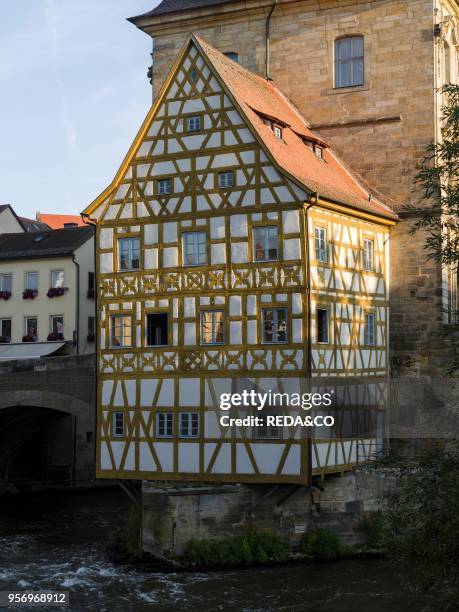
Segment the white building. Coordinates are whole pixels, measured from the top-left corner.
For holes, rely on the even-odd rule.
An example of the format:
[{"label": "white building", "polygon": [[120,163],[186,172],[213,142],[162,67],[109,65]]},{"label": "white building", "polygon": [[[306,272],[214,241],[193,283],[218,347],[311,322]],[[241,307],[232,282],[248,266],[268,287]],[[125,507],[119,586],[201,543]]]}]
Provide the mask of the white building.
[{"label": "white building", "polygon": [[94,351],[95,317],[94,282],[94,241],[92,227],[17,233],[7,233],[0,235],[0,359],[15,359],[41,356],[62,350],[66,352],[89,353]]}]

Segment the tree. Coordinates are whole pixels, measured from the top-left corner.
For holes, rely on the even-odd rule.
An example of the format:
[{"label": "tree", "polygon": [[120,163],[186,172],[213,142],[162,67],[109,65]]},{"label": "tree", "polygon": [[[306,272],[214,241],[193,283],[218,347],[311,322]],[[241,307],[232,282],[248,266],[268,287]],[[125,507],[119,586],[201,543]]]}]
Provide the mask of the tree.
[{"label": "tree", "polygon": [[430,255],[442,263],[450,265],[453,269],[457,269],[459,260],[459,85],[449,84],[444,86],[439,90],[443,96],[444,102],[441,110],[442,136],[439,142],[430,144],[427,149],[427,154],[419,165],[415,183],[421,187],[423,194],[422,199],[429,205],[415,225],[413,231],[424,229],[427,234],[425,245]]}]

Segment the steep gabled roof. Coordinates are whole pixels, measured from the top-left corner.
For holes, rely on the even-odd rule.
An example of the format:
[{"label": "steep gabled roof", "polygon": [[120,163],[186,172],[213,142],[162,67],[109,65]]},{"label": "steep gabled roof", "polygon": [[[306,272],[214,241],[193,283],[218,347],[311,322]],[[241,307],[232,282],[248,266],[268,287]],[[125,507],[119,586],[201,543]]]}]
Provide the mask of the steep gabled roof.
[{"label": "steep gabled roof", "polygon": [[[272,82],[250,72],[209,45],[198,36],[191,34],[190,39],[183,47],[173,66],[167,79],[142,125],[121,166],[112,183],[85,210],[83,214],[90,215],[119,185],[129,164],[135,156],[149,128],[173,78],[190,44],[194,44],[202,54],[228,94],[242,114],[268,155],[280,171],[311,193],[318,194],[320,198],[394,221],[398,218],[391,208],[375,198],[371,194],[344,165],[320,137],[310,129],[306,120],[298,110]],[[262,119],[268,118],[278,121],[283,127],[283,137],[280,141]],[[324,160],[318,159],[311,147],[307,146],[308,142],[320,143],[324,148]]]},{"label": "steep gabled roof", "polygon": [[[6,211],[7,210],[9,210],[20,226],[23,227],[24,231],[28,231],[24,224],[22,219],[16,214],[13,208],[10,204],[0,204],[0,214]],[[1,233],[1,224],[0,226],[0,235]]]},{"label": "steep gabled roof", "polygon": [[75,250],[91,238],[94,232],[93,228],[87,226],[83,228],[79,228],[52,230],[36,232],[30,232],[0,235],[0,260],[31,259],[58,256],[68,256],[73,254]]}]

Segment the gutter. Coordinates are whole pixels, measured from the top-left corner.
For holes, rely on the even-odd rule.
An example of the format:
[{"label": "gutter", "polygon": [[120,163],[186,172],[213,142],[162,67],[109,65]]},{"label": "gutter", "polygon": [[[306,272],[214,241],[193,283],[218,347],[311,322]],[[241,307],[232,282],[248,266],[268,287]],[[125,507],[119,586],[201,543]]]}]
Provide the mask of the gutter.
[{"label": "gutter", "polygon": [[76,267],[77,284],[76,307],[76,354],[79,354],[79,348],[80,318],[80,264],[76,261],[75,257],[75,253],[73,253],[72,258],[73,262]]},{"label": "gutter", "polygon": [[277,5],[277,0],[274,0],[269,12],[266,18],[265,23],[265,76],[266,80],[271,80],[270,73],[269,51],[270,49],[270,23],[271,17]]}]

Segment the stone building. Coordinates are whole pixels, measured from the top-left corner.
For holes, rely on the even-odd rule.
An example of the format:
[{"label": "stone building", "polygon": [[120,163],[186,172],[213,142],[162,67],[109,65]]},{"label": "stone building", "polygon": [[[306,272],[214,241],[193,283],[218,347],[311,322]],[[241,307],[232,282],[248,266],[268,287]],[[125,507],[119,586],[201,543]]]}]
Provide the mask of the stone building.
[{"label": "stone building", "polygon": [[342,0],[164,0],[149,13],[130,18],[131,22],[152,37],[152,70],[153,94],[157,93],[186,37],[193,31],[249,69],[274,81],[351,168],[367,181],[374,193],[394,208],[403,221],[392,230],[391,251],[391,346],[393,356],[416,361],[424,354],[433,336],[444,330],[443,324],[455,321],[457,275],[450,270],[444,270],[425,255],[423,234],[410,235],[409,230],[419,215],[418,208],[423,206],[419,191],[413,188],[416,165],[423,156],[428,143],[440,137],[441,95],[434,92],[437,87],[449,81],[458,82],[459,8],[455,0],[376,0],[372,1]]}]

